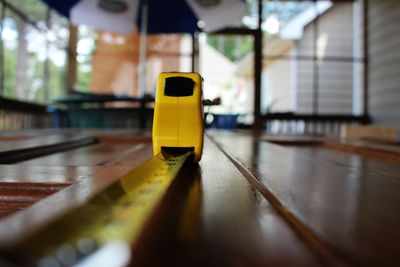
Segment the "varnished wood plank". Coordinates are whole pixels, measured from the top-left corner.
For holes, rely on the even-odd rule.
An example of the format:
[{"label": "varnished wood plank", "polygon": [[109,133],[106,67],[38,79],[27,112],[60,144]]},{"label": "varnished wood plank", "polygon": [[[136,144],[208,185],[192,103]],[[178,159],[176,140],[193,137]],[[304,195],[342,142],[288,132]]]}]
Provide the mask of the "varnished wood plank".
[{"label": "varnished wood plank", "polygon": [[[81,166],[101,165],[105,166],[115,164],[119,161],[125,160],[130,156],[139,150],[145,147],[139,144],[135,145],[138,141],[148,141],[148,138],[141,137],[137,138],[127,137],[120,138],[116,137],[112,138],[105,137],[101,139],[102,144],[60,152],[55,154],[40,157],[32,160],[28,160],[18,165],[0,165],[0,176],[2,183],[0,183],[0,208],[4,217],[20,210],[24,209],[73,183],[81,180],[88,175],[94,173],[95,169]],[[44,146],[60,141],[63,142],[68,141],[70,138],[63,135],[58,138],[54,136],[47,138],[31,138],[29,142],[23,141],[17,141],[20,151],[27,147],[35,147],[39,150]],[[73,166],[80,166],[75,169]],[[52,167],[43,167],[47,165]]]},{"label": "varnished wood plank", "polygon": [[[304,243],[276,212],[260,193],[255,190],[227,158],[211,143],[207,142],[202,162],[198,171],[197,183],[184,200],[183,211],[176,219],[166,216],[157,221],[157,227],[162,229],[164,225],[175,225],[177,235],[169,235],[165,243],[159,243],[165,248],[169,247],[170,254],[163,254],[158,250],[146,255],[163,255],[158,258],[158,263],[173,263],[179,266],[198,266],[204,263],[208,266],[224,266],[228,265],[249,266],[319,266],[320,264]],[[25,236],[77,206],[87,201],[87,199],[126,172],[152,155],[152,147],[148,144],[141,149],[114,161],[109,165],[99,167],[94,171],[79,179],[73,178],[75,183],[26,209],[12,216],[0,221],[0,245],[4,247]],[[151,256],[143,261],[151,264],[155,258]],[[178,246],[171,238],[178,238]],[[26,165],[22,168],[33,168]],[[50,210],[49,207],[58,207]],[[177,193],[179,197],[183,192]],[[136,255],[135,259],[141,258]]]},{"label": "varnished wood plank", "polygon": [[[340,264],[371,266],[388,266],[395,263],[399,252],[395,242],[400,238],[398,207],[400,203],[398,176],[400,168],[397,164],[387,162],[359,153],[348,153],[323,147],[320,141],[283,147],[265,142],[262,136],[243,134],[215,133],[214,137],[234,160],[238,160],[246,169],[241,171],[212,143],[206,141],[204,155],[198,170],[193,169],[181,177],[170,197],[169,204],[163,203],[164,209],[144,234],[142,246],[138,245],[140,255],[134,255],[133,266],[157,266],[162,265],[191,266],[326,266]],[[112,135],[102,133],[101,145],[76,149],[47,156],[15,165],[0,165],[0,177],[5,184],[0,184],[0,196],[10,197],[9,205],[0,205],[0,216],[5,216],[14,210],[19,212],[0,221],[0,246],[4,247],[21,237],[28,235],[59,216],[85,202],[94,194],[134,167],[153,155],[149,136]],[[283,205],[328,252],[323,254],[286,218],[284,213],[277,212],[276,204],[266,200],[263,190],[245,177],[247,171]],[[30,188],[35,189],[30,193],[24,190]]]},{"label": "varnished wood plank", "polygon": [[367,168],[350,166],[341,164],[293,149],[258,141],[260,139],[250,136],[226,134],[224,136],[216,135],[218,142],[235,158],[245,165],[263,185],[267,189],[279,200],[281,204],[313,233],[319,239],[336,253],[355,265],[366,266],[395,266],[398,262],[398,257],[400,250],[397,241],[400,237],[400,216],[398,209],[400,202],[400,183],[391,175],[371,171]]},{"label": "varnished wood plank", "polygon": [[0,182],[0,217],[8,216],[16,212],[24,209],[58,191],[69,185],[68,183],[30,183]]},{"label": "varnished wood plank", "polygon": [[32,165],[65,166],[90,166],[103,165],[118,158],[122,154],[127,151],[131,149],[135,146],[135,144],[123,143],[113,144],[103,143],[86,147],[77,148],[72,150],[60,152],[58,153],[29,160],[20,163],[20,165]]},{"label": "varnished wood plank", "polygon": [[200,163],[202,178],[201,185],[203,189],[202,202],[202,226],[205,234],[204,239],[210,247],[210,252],[221,261],[222,265],[263,266],[311,266],[319,264],[301,240],[276,212],[269,202],[252,186],[226,157],[209,140],[205,145],[204,158]]},{"label": "varnished wood plank", "polygon": [[[149,239],[155,239],[153,246],[147,246],[145,250],[141,245],[133,258],[133,266],[158,266],[162,265],[171,266],[317,266],[321,264],[303,242],[256,189],[250,185],[244,177],[213,143],[206,140],[204,153],[199,167],[184,174],[183,181],[192,180],[191,188],[184,199],[172,205],[173,208],[180,203],[184,205],[177,217],[171,216],[171,209],[155,222],[152,229],[148,231],[145,242]],[[175,196],[183,193],[174,191]]]},{"label": "varnished wood plank", "polygon": [[322,148],[326,148],[337,151],[344,152],[347,154],[354,154],[363,156],[366,158],[374,158],[383,161],[398,164],[400,163],[400,147],[398,142],[389,142],[373,140],[348,140],[321,138],[310,138],[310,140],[305,139],[301,138],[295,138],[293,139],[285,137],[276,139],[267,137],[265,140],[272,143],[285,146],[318,146],[318,149]]},{"label": "varnished wood plank", "polygon": [[137,150],[144,148],[145,144],[149,144],[151,139],[147,137],[138,137],[134,138],[122,137],[117,136],[111,137],[106,137],[106,136],[98,138],[100,142],[98,144],[66,151],[61,151],[58,153],[29,160],[20,163],[20,165],[34,165],[63,166],[84,166],[107,165],[133,154]]},{"label": "varnished wood plank", "polygon": [[71,184],[83,179],[93,174],[100,167],[74,166],[50,166],[30,165],[26,165],[15,164],[11,165],[0,165],[0,181],[4,183],[9,183],[11,184],[16,183],[20,184],[24,183],[47,186],[51,185],[64,184]]},{"label": "varnished wood plank", "polygon": [[[0,246],[5,247],[23,237],[35,231],[45,224],[56,219],[75,207],[84,203],[92,196],[104,188],[119,177],[127,172],[147,159],[149,154],[149,149],[144,149],[135,150],[115,162],[111,164],[97,167],[87,167],[81,166],[77,167],[69,166],[46,166],[20,165],[0,165],[0,170],[4,170],[4,166],[8,169],[3,173],[10,182],[21,181],[33,181],[37,184],[44,183],[50,185],[52,181],[57,181],[72,182],[71,185],[60,191],[41,200],[30,207],[0,221]],[[23,169],[18,177],[18,167]],[[122,163],[129,158],[129,164]],[[51,180],[52,174],[58,179]]]},{"label": "varnished wood plank", "polygon": [[76,167],[54,166],[26,166],[26,167],[18,165],[0,165],[0,203],[1,217],[5,217],[24,209],[41,200],[63,189],[73,183],[80,180],[95,171],[95,168],[82,167],[74,168]]},{"label": "varnished wood plank", "polygon": [[359,141],[348,141],[344,142],[325,142],[324,146],[328,148],[334,149],[345,152],[359,154],[368,157],[373,157],[379,159],[385,160],[393,163],[400,164],[400,147],[394,144],[390,145],[391,144],[380,144],[375,142]]},{"label": "varnished wood plank", "polygon": [[290,147],[291,150],[298,150],[299,153],[306,154],[312,157],[324,159],[333,163],[347,166],[351,168],[380,173],[394,177],[400,177],[400,165],[397,159],[400,155],[400,152],[395,151],[399,149],[398,145],[387,143],[388,142],[381,143],[361,141],[350,141],[344,142],[333,139],[332,140],[319,138],[301,137],[282,137],[277,138],[275,137],[262,138],[262,140],[276,144]]},{"label": "varnished wood plank", "polygon": [[73,138],[62,136],[52,136],[47,138],[33,139],[25,141],[15,141],[0,142],[0,164],[9,164],[18,162],[30,159],[37,157],[51,154],[62,151],[93,144],[97,143],[99,141],[93,137],[89,137]]},{"label": "varnished wood plank", "polygon": [[72,135],[68,134],[55,134],[45,135],[47,134],[39,135],[27,135],[15,133],[15,135],[7,136],[9,135],[0,135],[0,152],[4,152],[11,151],[33,148],[52,145],[69,141],[76,139],[83,136]]},{"label": "varnished wood plank", "polygon": [[298,146],[296,145],[291,145],[289,150],[296,151],[301,154],[331,162],[334,164],[339,165],[346,166],[355,170],[361,170],[365,172],[374,172],[378,174],[381,174],[395,178],[400,178],[400,165],[392,162],[386,158],[379,158],[375,156],[363,156],[357,153],[347,153],[343,151],[333,148],[333,149],[321,143],[320,145],[315,145],[311,146],[303,145]]}]

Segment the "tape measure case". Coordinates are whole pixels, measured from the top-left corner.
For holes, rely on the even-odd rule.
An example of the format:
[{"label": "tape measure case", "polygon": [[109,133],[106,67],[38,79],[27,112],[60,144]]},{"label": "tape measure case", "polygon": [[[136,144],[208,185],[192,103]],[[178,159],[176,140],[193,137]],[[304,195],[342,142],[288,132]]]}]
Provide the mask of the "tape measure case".
[{"label": "tape measure case", "polygon": [[181,153],[188,151],[192,152],[194,156],[194,162],[200,161],[203,148],[204,128],[202,98],[202,77],[197,73],[190,73],[173,72],[169,73],[161,73],[158,78],[154,112],[153,131],[153,151],[155,155],[162,151]]}]

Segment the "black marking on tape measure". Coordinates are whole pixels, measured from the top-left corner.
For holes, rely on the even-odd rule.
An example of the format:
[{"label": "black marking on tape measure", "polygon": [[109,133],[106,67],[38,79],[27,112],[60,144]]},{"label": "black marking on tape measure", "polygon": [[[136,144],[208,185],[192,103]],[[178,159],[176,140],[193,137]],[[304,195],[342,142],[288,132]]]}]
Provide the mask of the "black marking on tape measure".
[{"label": "black marking on tape measure", "polygon": [[51,224],[9,249],[5,255],[9,260],[19,266],[70,266],[77,263],[84,258],[90,255],[109,242],[121,240],[131,245],[138,237],[142,228],[159,202],[165,194],[170,185],[189,156],[189,152],[182,155],[172,155],[162,152],[126,174],[118,180],[96,195],[85,204],[77,208]]}]

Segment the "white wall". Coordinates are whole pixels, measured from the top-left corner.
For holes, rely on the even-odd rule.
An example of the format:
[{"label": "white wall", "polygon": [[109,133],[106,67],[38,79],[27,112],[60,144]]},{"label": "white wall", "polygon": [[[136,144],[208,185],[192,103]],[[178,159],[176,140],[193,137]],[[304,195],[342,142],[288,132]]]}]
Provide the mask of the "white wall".
[{"label": "white wall", "polygon": [[[353,62],[330,62],[321,60],[318,63],[318,73],[317,73],[319,85],[318,108],[318,113],[352,114],[353,92]],[[324,59],[326,57],[344,57],[349,58],[353,57],[353,3],[336,3],[331,8],[318,18],[318,30],[319,34],[317,38],[317,55],[319,59]],[[298,92],[297,105],[299,113],[311,113],[313,110],[313,91],[314,71],[313,62],[298,60],[297,84]],[[298,55],[312,57],[314,45],[313,41],[314,21],[305,28],[303,38],[297,42],[297,49]]]},{"label": "white wall", "polygon": [[383,1],[375,0],[369,0],[369,11],[368,15],[369,25],[368,53],[369,59],[369,101],[368,106],[374,123],[389,125],[396,128],[400,133],[400,4],[398,0],[387,0]]}]

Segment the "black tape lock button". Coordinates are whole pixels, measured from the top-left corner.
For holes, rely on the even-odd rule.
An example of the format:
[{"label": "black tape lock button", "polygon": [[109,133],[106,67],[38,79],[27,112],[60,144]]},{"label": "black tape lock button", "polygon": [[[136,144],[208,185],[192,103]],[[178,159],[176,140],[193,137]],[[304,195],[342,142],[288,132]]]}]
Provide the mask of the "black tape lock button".
[{"label": "black tape lock button", "polygon": [[194,87],[195,82],[190,78],[184,77],[169,77],[165,79],[164,95],[166,96],[179,97],[187,96],[191,96],[193,95]]}]

